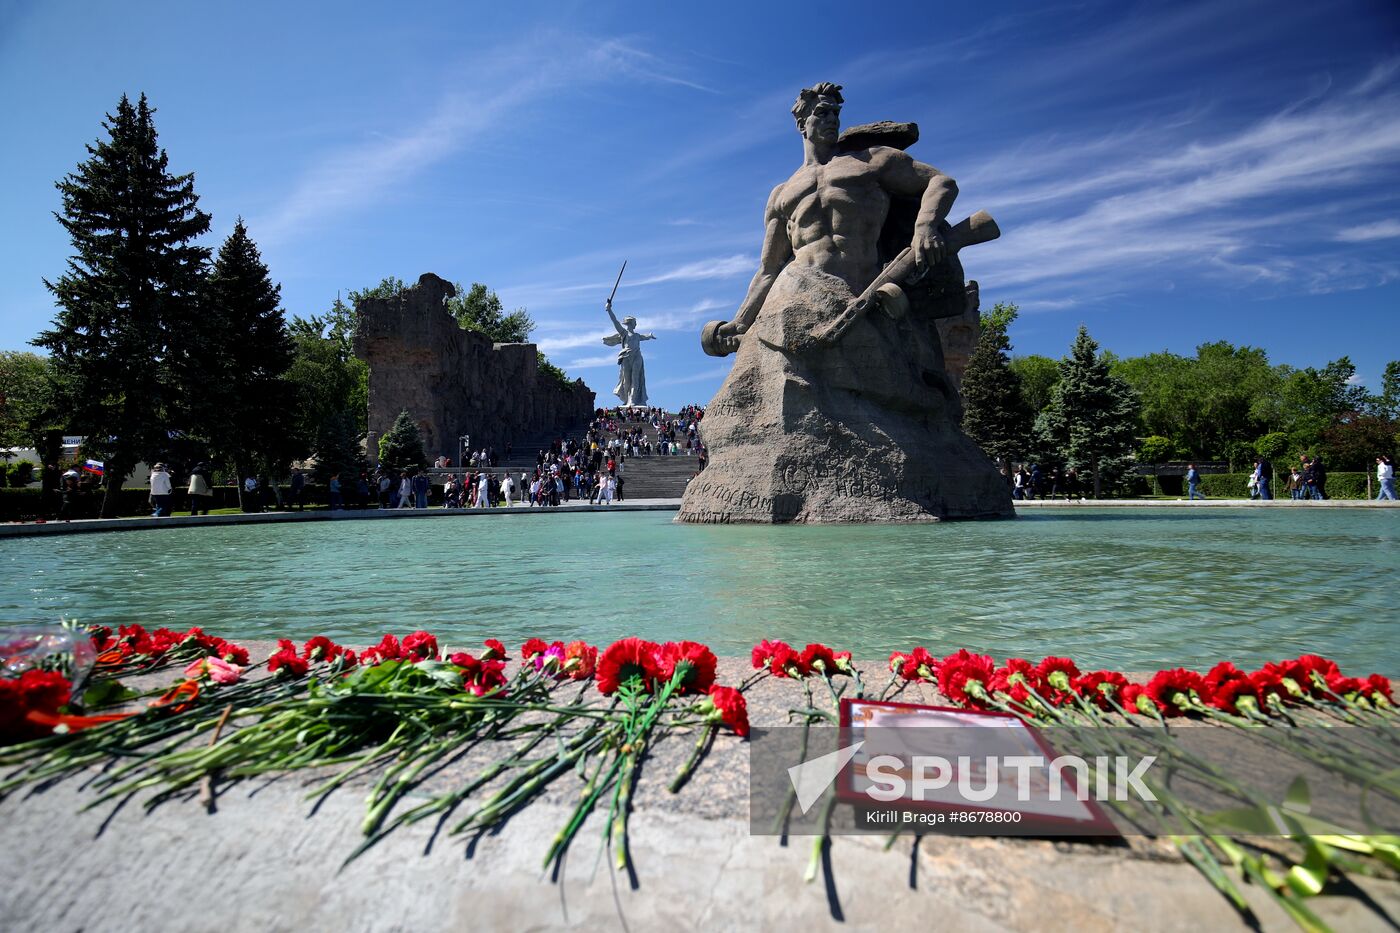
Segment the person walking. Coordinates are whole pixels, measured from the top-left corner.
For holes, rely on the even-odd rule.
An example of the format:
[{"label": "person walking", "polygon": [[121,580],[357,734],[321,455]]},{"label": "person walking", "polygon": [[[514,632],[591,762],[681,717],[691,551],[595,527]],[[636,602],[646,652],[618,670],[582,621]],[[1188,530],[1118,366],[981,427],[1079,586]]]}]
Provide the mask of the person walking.
[{"label": "person walking", "polygon": [[1376,501],[1385,500],[1396,501],[1394,473],[1394,467],[1390,457],[1386,455],[1377,456],[1377,477],[1379,488],[1379,493]]},{"label": "person walking", "polygon": [[300,469],[294,468],[290,480],[290,495],[292,505],[299,511],[304,511],[304,502],[306,478]]},{"label": "person walking", "polygon": [[153,517],[169,517],[171,513],[172,485],[171,477],[163,463],[156,463],[150,475],[150,495],[154,508]]},{"label": "person walking", "polygon": [[1327,500],[1326,487],[1326,469],[1321,457],[1319,456],[1312,460],[1312,472],[1313,498],[1319,500]]},{"label": "person walking", "polygon": [[210,468],[208,462],[200,462],[192,469],[187,490],[190,507],[190,516],[202,514],[208,515],[210,502],[212,498],[212,489],[209,479]]},{"label": "person walking", "polygon": [[260,501],[258,479],[254,476],[247,476],[243,482],[244,497],[243,504],[243,511],[251,513],[258,513],[262,511]]},{"label": "person walking", "polygon": [[1301,493],[1300,498],[1305,500],[1316,498],[1315,476],[1312,459],[1305,455],[1300,455]]},{"label": "person walking", "polygon": [[1270,501],[1273,497],[1270,490],[1270,480],[1272,472],[1272,466],[1268,459],[1261,456],[1255,463],[1254,478],[1259,500],[1264,501]]},{"label": "person walking", "polygon": [[1200,475],[1193,463],[1189,465],[1185,476],[1188,488],[1188,500],[1194,500],[1198,497],[1204,500],[1206,497],[1199,492],[1200,479]]},{"label": "person walking", "polygon": [[403,509],[412,508],[414,503],[413,494],[413,483],[411,474],[405,470],[400,480],[398,488],[398,508]]},{"label": "person walking", "polygon": [[329,478],[328,485],[328,489],[329,507],[331,511],[341,510],[343,506],[342,487],[342,478],[340,473],[335,473]]},{"label": "person walking", "polygon": [[415,498],[415,502],[416,508],[425,509],[428,507],[428,494],[431,483],[429,476],[425,471],[414,475],[412,486]]}]

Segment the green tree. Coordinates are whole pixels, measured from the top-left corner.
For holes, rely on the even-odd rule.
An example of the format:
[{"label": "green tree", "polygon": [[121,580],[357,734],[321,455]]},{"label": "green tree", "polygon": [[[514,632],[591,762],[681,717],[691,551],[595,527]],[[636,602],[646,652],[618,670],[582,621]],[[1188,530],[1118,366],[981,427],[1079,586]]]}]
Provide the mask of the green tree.
[{"label": "green tree", "polygon": [[1382,392],[1375,398],[1374,413],[1380,417],[1393,419],[1400,418],[1400,360],[1388,362],[1382,375]]},{"label": "green tree", "polygon": [[52,365],[48,357],[25,351],[0,351],[0,447],[17,447],[40,446],[43,434],[50,425],[54,390]]},{"label": "green tree", "polygon": [[419,429],[407,411],[403,409],[389,430],[379,439],[378,448],[380,465],[388,469],[396,471],[425,469],[427,462]]},{"label": "green tree", "polygon": [[332,414],[318,426],[315,444],[315,464],[314,477],[318,482],[327,483],[332,476],[341,473],[356,477],[368,469],[363,452],[364,433],[359,430],[350,411],[339,411]]},{"label": "green tree", "polygon": [[459,282],[456,286],[456,294],[447,300],[447,307],[463,329],[480,332],[496,343],[527,343],[536,325],[525,308],[518,308],[508,314],[504,312],[503,304],[495,291],[480,283],[474,283],[465,291]]},{"label": "green tree", "polygon": [[963,378],[961,392],[964,404],[963,428],[979,445],[988,456],[999,461],[1010,461],[1024,454],[1033,416],[1025,402],[1019,377],[1011,367],[1008,352],[1011,347],[1007,331],[1019,311],[1014,304],[997,304],[990,312],[982,315],[978,342],[970,357]]},{"label": "green tree", "polygon": [[1036,429],[1048,449],[1058,451],[1073,469],[1089,471],[1092,477],[1094,497],[1098,499],[1104,486],[1114,483],[1130,463],[1135,445],[1138,405],[1134,392],[1124,380],[1112,375],[1106,362],[1099,356],[1097,343],[1091,339],[1085,327],[1081,325],[1069,355],[1060,362],[1060,379],[1053,392],[1050,402],[1037,419]]},{"label": "green tree", "polygon": [[282,476],[289,461],[305,453],[295,433],[296,386],[286,378],[293,361],[293,345],[280,304],[280,286],[273,283],[257,248],[240,217],[218,253],[206,283],[204,311],[197,325],[190,329],[171,355],[179,370],[192,434],[204,438],[212,455],[232,466],[237,477],[266,470],[275,478]]},{"label": "green tree", "polygon": [[537,373],[544,378],[567,388],[570,383],[567,373],[561,368],[554,364],[541,352],[537,351]]},{"label": "green tree", "polygon": [[58,281],[45,281],[59,308],[52,326],[33,341],[51,352],[60,410],[67,412],[70,430],[85,435],[84,453],[106,461],[107,488],[101,514],[114,515],[123,479],[140,460],[157,458],[168,448],[174,410],[169,348],[199,315],[198,300],[209,250],[192,241],[209,230],[210,216],[198,209],[192,174],[170,175],[167,153],[158,146],[152,110],[143,94],[135,106],[123,95],[115,112],[102,123],[109,136],[88,147],[90,157],[57,183],[63,210],[55,216],[70,236],[74,252]]},{"label": "green tree", "polygon": [[1286,433],[1279,431],[1266,433],[1255,442],[1254,449],[1260,455],[1271,461],[1277,461],[1288,453],[1288,437]]},{"label": "green tree", "polygon": [[1139,448],[1137,458],[1140,462],[1148,464],[1160,464],[1171,460],[1175,451],[1175,445],[1169,438],[1158,435],[1151,435],[1142,439]]},{"label": "green tree", "polygon": [[1010,367],[1020,380],[1025,405],[1033,417],[1048,405],[1054,389],[1060,378],[1059,366],[1056,360],[1042,355],[1027,355],[1011,358]]}]

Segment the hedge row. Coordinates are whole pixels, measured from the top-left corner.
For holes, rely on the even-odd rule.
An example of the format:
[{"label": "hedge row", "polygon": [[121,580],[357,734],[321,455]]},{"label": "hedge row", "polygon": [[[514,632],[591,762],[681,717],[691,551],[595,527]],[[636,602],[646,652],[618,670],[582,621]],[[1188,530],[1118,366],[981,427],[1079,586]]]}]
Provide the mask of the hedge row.
[{"label": "hedge row", "polygon": [[[1248,498],[1248,483],[1251,473],[1231,473],[1203,474],[1200,492],[1209,498]],[[1362,472],[1329,472],[1324,486],[1329,499],[1367,499],[1367,479],[1370,474]],[[1276,498],[1287,498],[1288,473],[1284,473],[1277,476],[1275,481],[1270,484],[1271,494]],[[1372,490],[1372,497],[1379,490]]]},{"label": "hedge row", "polygon": [[[41,490],[37,487],[0,489],[0,521],[28,520],[54,517],[60,501],[56,493],[46,515]],[[151,511],[149,488],[145,487],[122,488],[119,496],[117,512],[120,516],[148,515]],[[211,509],[237,508],[239,503],[237,487],[230,485],[212,487]],[[105,491],[95,488],[88,497],[80,500],[73,517],[84,518],[96,517],[101,508]],[[328,493],[323,485],[307,484],[304,502],[309,505],[328,503]],[[176,489],[173,493],[173,509],[176,513],[189,511],[188,497],[184,489]],[[290,493],[286,486],[281,486],[284,501],[289,500]]]}]

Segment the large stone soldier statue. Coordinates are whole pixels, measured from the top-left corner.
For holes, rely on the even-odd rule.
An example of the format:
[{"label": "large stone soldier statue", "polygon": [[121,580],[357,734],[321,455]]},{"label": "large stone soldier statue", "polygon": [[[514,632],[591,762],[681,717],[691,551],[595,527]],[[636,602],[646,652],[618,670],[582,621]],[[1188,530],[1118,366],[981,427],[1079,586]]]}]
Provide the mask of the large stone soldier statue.
[{"label": "large stone soldier statue", "polygon": [[841,87],[827,82],[802,91],[792,111],[803,140],[804,164],[768,198],[760,266],[733,320],[706,325],[701,345],[710,355],[738,354],[730,374],[707,409],[701,427],[711,464],[687,489],[679,519],[694,522],[819,522],[966,518],[1014,515],[1009,493],[993,464],[960,429],[961,404],[946,375],[936,321],[966,313],[969,299],[958,250],[1000,235],[991,217],[981,212],[953,226],[946,219],[958,192],[953,179],[902,151],[918,138],[913,124],[872,124],[840,134]]}]

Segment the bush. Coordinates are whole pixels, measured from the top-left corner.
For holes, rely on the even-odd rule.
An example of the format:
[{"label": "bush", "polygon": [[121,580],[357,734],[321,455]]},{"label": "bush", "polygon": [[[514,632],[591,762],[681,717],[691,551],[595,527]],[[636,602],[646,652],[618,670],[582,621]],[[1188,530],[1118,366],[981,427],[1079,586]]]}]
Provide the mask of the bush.
[{"label": "bush", "polygon": [[0,486],[16,488],[28,486],[34,479],[34,465],[31,461],[22,460],[11,463],[0,463]]},{"label": "bush", "polygon": [[[1251,472],[1203,474],[1200,491],[1209,498],[1222,498],[1245,499],[1249,497],[1248,482]],[[1367,497],[1367,472],[1332,472],[1327,474],[1326,489],[1328,497],[1332,499],[1363,499]],[[1270,490],[1275,499],[1288,498],[1286,490],[1288,473],[1284,471],[1276,474],[1275,480],[1270,485]]]}]

